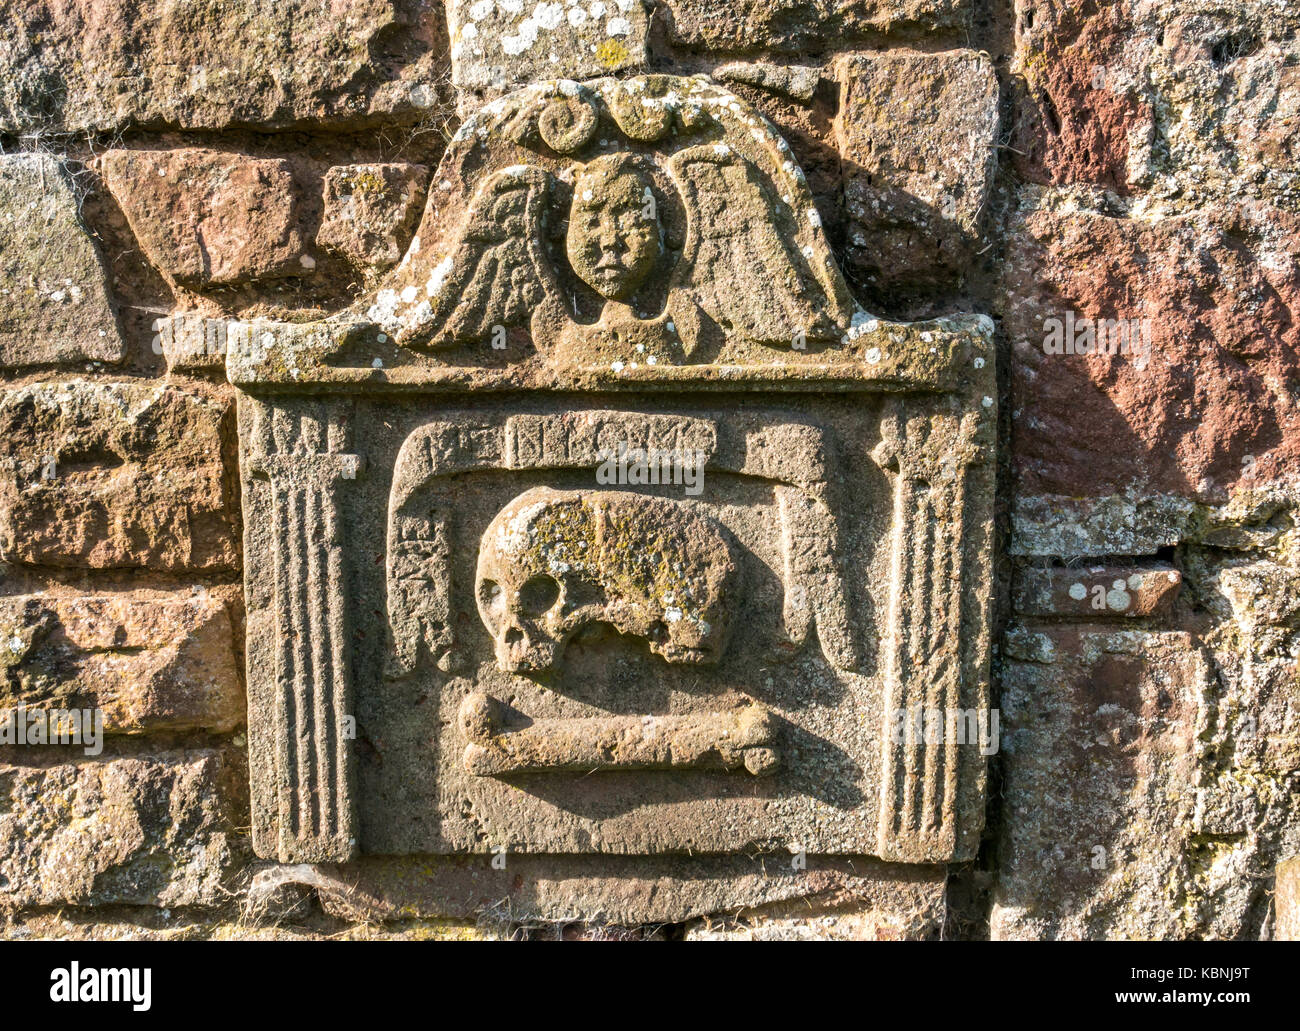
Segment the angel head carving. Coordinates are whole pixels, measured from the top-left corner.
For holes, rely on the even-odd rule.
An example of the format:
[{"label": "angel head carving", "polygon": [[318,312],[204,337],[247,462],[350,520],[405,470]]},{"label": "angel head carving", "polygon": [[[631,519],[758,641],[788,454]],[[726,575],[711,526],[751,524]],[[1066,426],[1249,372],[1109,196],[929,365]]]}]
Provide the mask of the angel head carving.
[{"label": "angel head carving", "polygon": [[582,168],[575,179],[566,240],[566,253],[575,274],[607,300],[626,301],[640,288],[664,257],[664,234],[650,177],[637,158],[626,154],[601,156]]},{"label": "angel head carving", "polygon": [[[575,84],[530,88],[485,109],[482,122],[470,121],[453,142],[465,155],[455,159],[471,192],[439,213],[432,199],[425,220],[435,226],[368,308],[368,315],[405,346],[423,350],[482,347],[503,328],[525,331],[537,349],[563,364],[604,365],[744,361],[754,348],[815,349],[842,341],[855,307],[829,249],[806,184],[785,143],[761,117],[718,86],[663,76],[658,91],[636,90],[637,80],[588,87]],[[559,139],[544,119],[560,99],[587,112],[581,137]],[[670,115],[653,122],[663,130],[650,137],[630,114],[662,109]],[[623,130],[628,140],[597,139],[596,123],[606,117]],[[515,159],[491,172],[493,155]],[[611,103],[626,92],[638,103]]]}]

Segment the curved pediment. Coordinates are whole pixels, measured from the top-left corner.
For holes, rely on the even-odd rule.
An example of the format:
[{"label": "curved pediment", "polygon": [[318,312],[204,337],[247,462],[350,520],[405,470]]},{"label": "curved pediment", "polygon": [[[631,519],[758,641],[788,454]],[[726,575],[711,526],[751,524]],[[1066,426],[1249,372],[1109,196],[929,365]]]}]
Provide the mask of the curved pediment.
[{"label": "curved pediment", "polygon": [[506,389],[548,387],[771,384],[786,389],[833,384],[852,389],[953,389],[959,371],[988,350],[988,320],[960,317],[921,324],[887,324],[856,307],[834,258],[804,176],[785,140],[755,108],[704,77],[649,76],[585,83],[555,80],[530,86],[486,105],[462,124],[440,163],[419,228],[400,264],[375,290],[342,315],[309,324],[237,323],[228,355],[232,379],[240,384],[346,382],[401,386]]}]

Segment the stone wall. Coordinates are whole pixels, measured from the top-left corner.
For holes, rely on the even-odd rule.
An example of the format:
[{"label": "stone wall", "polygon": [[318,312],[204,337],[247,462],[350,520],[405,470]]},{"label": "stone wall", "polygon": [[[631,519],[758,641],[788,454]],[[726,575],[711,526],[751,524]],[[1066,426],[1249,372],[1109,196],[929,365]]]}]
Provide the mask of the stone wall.
[{"label": "stone wall", "polygon": [[[1277,865],[1300,854],[1300,477],[1300,12],[1286,0],[1106,0],[1085,6],[1060,0],[496,0],[214,0],[208,3],[31,0],[0,26],[0,653],[0,707],[100,712],[103,745],[0,744],[0,916],[6,936],[788,938],[1268,938],[1296,922],[1273,903]],[[764,114],[786,140],[855,302],[881,318],[915,322],[958,311],[988,314],[997,328],[1000,430],[992,672],[1002,745],[992,758],[984,834],[970,861],[906,866],[825,855],[780,875],[737,858],[675,897],[677,869],[661,857],[511,861],[516,887],[502,900],[488,857],[458,860],[439,875],[436,905],[396,866],[364,892],[333,866],[273,863],[253,853],[245,674],[245,570],[239,432],[223,354],[225,320],[326,321],[367,299],[408,252],[456,129],[482,105],[539,80],[645,74],[706,75]]]}]

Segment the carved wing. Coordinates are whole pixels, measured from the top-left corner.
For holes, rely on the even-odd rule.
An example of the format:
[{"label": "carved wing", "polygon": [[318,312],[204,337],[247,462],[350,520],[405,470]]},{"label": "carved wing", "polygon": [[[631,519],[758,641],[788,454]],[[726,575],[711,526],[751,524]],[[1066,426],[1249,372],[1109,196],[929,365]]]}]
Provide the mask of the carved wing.
[{"label": "carved wing", "polygon": [[465,343],[490,341],[496,327],[527,326],[543,302],[560,298],[558,283],[541,247],[541,235],[553,176],[533,166],[516,166],[495,173],[478,188],[460,233],[448,255],[432,264],[427,281],[407,286],[394,299],[401,327],[395,334],[402,345],[433,349]]},{"label": "carved wing", "polygon": [[683,256],[675,273],[674,288],[688,292],[703,311],[728,332],[771,346],[794,347],[798,333],[807,341],[837,341],[842,335],[843,299],[828,295],[797,243],[797,228],[788,209],[771,196],[756,167],[728,146],[721,144],[687,148],[673,157],[668,165],[683,195],[688,214],[688,231]]}]

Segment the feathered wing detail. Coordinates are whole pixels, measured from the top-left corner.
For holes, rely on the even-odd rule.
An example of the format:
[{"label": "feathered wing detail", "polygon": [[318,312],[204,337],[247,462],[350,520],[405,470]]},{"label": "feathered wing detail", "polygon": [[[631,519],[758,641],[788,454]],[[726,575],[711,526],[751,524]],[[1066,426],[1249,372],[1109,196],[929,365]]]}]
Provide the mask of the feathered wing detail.
[{"label": "feathered wing detail", "polygon": [[490,341],[497,327],[527,326],[541,305],[560,296],[555,275],[543,253],[541,237],[553,176],[534,166],[514,166],[494,173],[476,191],[459,237],[450,253],[432,266],[427,282],[407,287],[395,298],[399,343],[428,350],[466,343]]},{"label": "feathered wing detail", "polygon": [[797,227],[790,213],[772,197],[757,169],[728,145],[695,146],[677,153],[668,164],[686,203],[688,218],[687,240],[672,286],[690,294],[702,310],[726,331],[769,346],[796,347],[803,341],[839,341],[848,315],[841,291],[820,282],[811,262],[799,248]]}]

